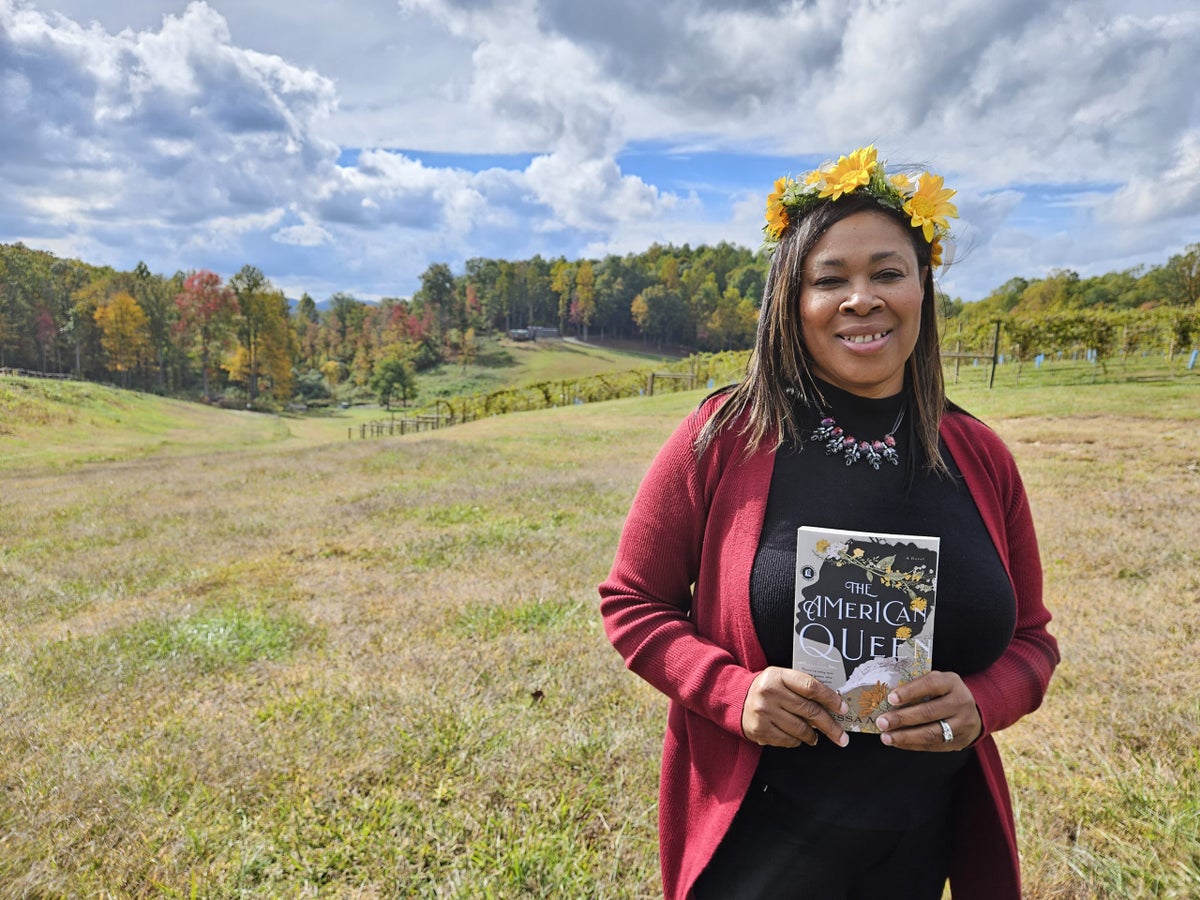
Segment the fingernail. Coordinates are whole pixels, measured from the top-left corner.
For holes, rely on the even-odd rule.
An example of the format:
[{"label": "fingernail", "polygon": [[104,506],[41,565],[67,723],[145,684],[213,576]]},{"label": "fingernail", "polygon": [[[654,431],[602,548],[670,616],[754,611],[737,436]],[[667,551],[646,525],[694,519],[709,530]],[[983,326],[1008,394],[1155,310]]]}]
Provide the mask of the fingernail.
[{"label": "fingernail", "polygon": [[893,744],[893,738],[890,734],[882,733],[881,738],[882,743],[889,746]]},{"label": "fingernail", "polygon": [[849,706],[847,702],[843,700],[840,707],[839,712],[844,715],[849,713]]},{"label": "fingernail", "polygon": [[888,730],[889,724],[887,717],[879,717],[876,721],[876,723],[882,732]]},{"label": "fingernail", "polygon": [[843,733],[840,737],[837,742],[838,746],[845,748],[849,742],[849,737],[847,733]]},{"label": "fingernail", "polygon": [[889,704],[896,706],[900,705],[900,698],[897,692],[893,692],[889,694],[887,699]]}]

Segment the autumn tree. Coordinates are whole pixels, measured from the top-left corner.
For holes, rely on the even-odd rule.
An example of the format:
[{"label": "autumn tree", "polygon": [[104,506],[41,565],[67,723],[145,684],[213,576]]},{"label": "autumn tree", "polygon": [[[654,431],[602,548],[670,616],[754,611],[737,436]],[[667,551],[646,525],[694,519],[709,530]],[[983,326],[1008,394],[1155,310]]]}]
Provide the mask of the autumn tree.
[{"label": "autumn tree", "polygon": [[270,392],[278,401],[289,398],[293,379],[292,369],[299,344],[290,325],[288,303],[282,292],[274,288],[259,269],[247,264],[229,282],[237,301],[238,312],[233,325],[240,345],[224,366],[232,379],[246,385],[248,399],[251,403],[259,396],[261,378],[270,381]]},{"label": "autumn tree", "polygon": [[213,354],[222,352],[227,342],[238,307],[233,291],[223,285],[220,276],[208,270],[201,270],[188,276],[175,300],[179,315],[176,332],[185,340],[197,344],[200,352],[203,398],[210,402],[210,375]]},{"label": "autumn tree", "polygon": [[238,347],[224,365],[232,380],[246,385],[248,401],[253,403],[260,393],[260,380],[268,380],[271,395],[277,400],[285,400],[290,396],[293,379],[292,370],[299,343],[290,324],[288,304],[284,294],[273,287],[260,270],[247,264],[231,279],[230,286],[237,300],[238,313],[234,320],[234,330],[238,338]]},{"label": "autumn tree", "polygon": [[596,304],[595,273],[591,262],[585,259],[579,265],[575,275],[574,298],[571,313],[571,320],[577,325],[582,327],[582,336],[584,341],[588,341],[589,333],[589,327],[594,319],[596,312]]},{"label": "autumn tree", "polygon": [[123,387],[129,387],[129,373],[139,366],[144,355],[149,351],[150,345],[147,316],[133,297],[128,292],[118,292],[110,300],[95,311],[95,319],[101,331],[101,344],[109,360],[109,368],[121,374]]},{"label": "autumn tree", "polygon": [[573,266],[561,257],[554,264],[551,270],[551,278],[550,287],[558,299],[557,311],[560,335],[565,333],[565,325],[570,307],[574,278]]},{"label": "autumn tree", "polygon": [[57,332],[57,326],[52,313],[45,305],[38,307],[34,317],[36,341],[41,357],[41,371],[48,371],[47,358],[54,345]]}]

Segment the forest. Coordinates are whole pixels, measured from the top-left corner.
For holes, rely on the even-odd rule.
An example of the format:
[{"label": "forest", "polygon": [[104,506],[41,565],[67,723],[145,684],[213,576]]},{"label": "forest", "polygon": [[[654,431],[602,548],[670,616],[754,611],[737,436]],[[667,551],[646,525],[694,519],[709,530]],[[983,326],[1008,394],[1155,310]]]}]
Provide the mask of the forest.
[{"label": "forest", "polygon": [[[725,242],[712,246],[653,245],[642,253],[591,259],[468,260],[460,274],[442,262],[429,265],[412,297],[367,302],[341,291],[319,302],[307,294],[291,300],[252,264],[226,279],[209,270],[155,274],[142,262],[131,271],[118,271],[15,244],[0,244],[0,367],[54,374],[229,405],[275,408],[291,401],[320,404],[342,399],[407,400],[417,392],[419,373],[445,362],[471,362],[483,337],[542,325],[584,339],[639,341],[680,352],[746,349],[752,342],[767,266],[767,256]],[[975,303],[939,296],[947,349],[991,353],[996,321],[1002,323],[1003,351],[1022,359],[1049,353],[1087,353],[1102,361],[1116,353],[1178,353],[1200,336],[1200,242],[1160,264],[1084,278],[1072,270],[1054,270],[1041,279],[1012,278]]]}]

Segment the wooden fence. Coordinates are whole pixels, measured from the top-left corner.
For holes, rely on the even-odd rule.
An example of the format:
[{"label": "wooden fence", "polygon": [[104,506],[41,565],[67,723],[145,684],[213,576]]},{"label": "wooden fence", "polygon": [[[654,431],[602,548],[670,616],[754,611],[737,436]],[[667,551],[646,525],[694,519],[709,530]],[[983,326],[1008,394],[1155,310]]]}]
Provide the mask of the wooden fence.
[{"label": "wooden fence", "polygon": [[402,435],[437,429],[481,418],[508,413],[552,408],[626,397],[692,389],[704,384],[714,387],[738,379],[744,371],[747,351],[710,354],[699,354],[675,364],[666,371],[643,369],[589,376],[577,379],[538,383],[522,387],[437,401],[435,406],[423,408],[413,413],[348,428],[348,439]]}]

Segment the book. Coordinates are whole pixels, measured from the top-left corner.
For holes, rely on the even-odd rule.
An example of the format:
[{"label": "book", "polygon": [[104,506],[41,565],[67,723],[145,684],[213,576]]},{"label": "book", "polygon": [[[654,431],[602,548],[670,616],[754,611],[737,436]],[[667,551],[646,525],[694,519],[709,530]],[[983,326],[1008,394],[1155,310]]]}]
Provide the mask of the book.
[{"label": "book", "polygon": [[934,634],[939,537],[851,531],[804,525],[798,529],[793,646],[793,667],[806,672],[840,693],[850,707],[848,714],[834,717],[846,731],[880,733],[874,719],[891,708],[886,699],[891,690],[930,671]]}]

